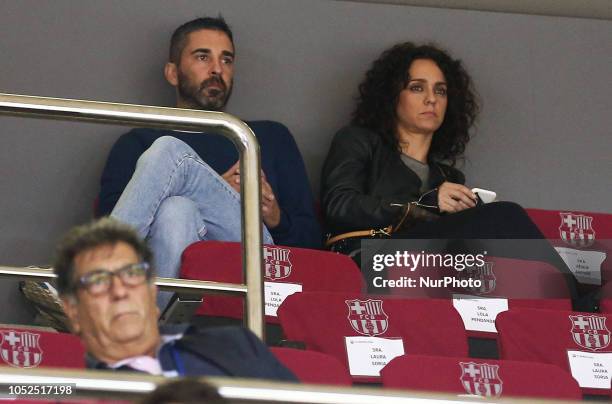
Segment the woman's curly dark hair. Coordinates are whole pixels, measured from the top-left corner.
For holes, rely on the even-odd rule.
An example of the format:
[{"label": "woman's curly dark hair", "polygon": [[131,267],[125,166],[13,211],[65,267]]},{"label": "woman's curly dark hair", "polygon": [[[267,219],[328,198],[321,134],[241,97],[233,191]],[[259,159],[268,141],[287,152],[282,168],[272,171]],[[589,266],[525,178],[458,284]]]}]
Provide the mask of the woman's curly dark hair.
[{"label": "woman's curly dark hair", "polygon": [[359,86],[359,94],[356,108],[352,115],[352,123],[369,129],[377,133],[395,149],[400,150],[396,136],[397,119],[396,110],[400,92],[405,89],[409,81],[408,72],[413,61],[417,59],[426,59],[433,60],[441,70],[447,82],[448,94],[448,105],[443,123],[433,136],[428,158],[435,161],[445,160],[454,166],[458,157],[462,155],[470,138],[469,129],[474,123],[479,110],[479,103],[470,77],[459,60],[454,60],[449,54],[432,44],[418,46],[409,42],[398,44],[383,52],[368,71],[364,80]]}]

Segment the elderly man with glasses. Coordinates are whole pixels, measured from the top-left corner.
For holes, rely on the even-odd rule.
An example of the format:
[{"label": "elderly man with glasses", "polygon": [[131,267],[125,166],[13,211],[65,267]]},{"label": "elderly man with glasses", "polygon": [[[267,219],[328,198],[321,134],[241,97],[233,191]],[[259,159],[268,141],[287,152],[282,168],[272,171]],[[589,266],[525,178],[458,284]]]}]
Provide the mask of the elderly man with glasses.
[{"label": "elderly man with glasses", "polygon": [[293,374],[281,365],[263,343],[246,329],[237,327],[211,328],[203,329],[187,325],[175,326],[160,330],[156,322],[159,312],[156,303],[157,290],[153,280],[152,254],[148,247],[131,228],[112,219],[106,218],[87,225],[76,227],[68,233],[59,246],[54,266],[58,279],[58,288],[66,314],[70,320],[74,332],[80,336],[88,352],[88,366],[101,369],[131,370],[166,376],[230,376],[295,381]]}]

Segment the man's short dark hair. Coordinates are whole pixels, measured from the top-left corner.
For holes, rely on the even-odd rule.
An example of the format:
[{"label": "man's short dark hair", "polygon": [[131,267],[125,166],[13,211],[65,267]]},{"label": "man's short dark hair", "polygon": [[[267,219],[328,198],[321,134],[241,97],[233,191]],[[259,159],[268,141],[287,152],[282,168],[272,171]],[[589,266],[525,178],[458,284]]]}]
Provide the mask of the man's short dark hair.
[{"label": "man's short dark hair", "polygon": [[203,30],[215,30],[220,31],[226,34],[230,40],[233,48],[234,46],[232,31],[220,14],[218,17],[201,17],[185,23],[177,28],[174,32],[171,38],[169,57],[169,61],[178,65],[180,61],[181,54],[185,46],[187,36],[193,32]]},{"label": "man's short dark hair", "polygon": [[105,217],[87,224],[72,228],[64,237],[58,246],[54,262],[54,271],[57,276],[57,286],[59,295],[68,295],[74,292],[74,259],[78,254],[101,246],[114,245],[120,242],[124,242],[133,248],[141,261],[145,261],[153,265],[151,251],[147,245],[130,226],[119,222],[109,217]]}]

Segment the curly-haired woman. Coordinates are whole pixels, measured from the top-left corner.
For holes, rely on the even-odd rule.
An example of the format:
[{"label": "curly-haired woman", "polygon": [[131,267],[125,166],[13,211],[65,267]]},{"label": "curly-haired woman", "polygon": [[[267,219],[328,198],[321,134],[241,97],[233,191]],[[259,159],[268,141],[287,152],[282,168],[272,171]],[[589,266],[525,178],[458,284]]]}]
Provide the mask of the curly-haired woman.
[{"label": "curly-haired woman", "polygon": [[[440,239],[532,239],[527,250],[508,252],[498,248],[499,254],[519,258],[546,261],[556,266],[570,278],[568,269],[519,205],[507,201],[481,205],[476,194],[464,185],[466,177],[454,166],[463,154],[479,109],[479,104],[470,77],[459,60],[454,59],[445,51],[433,45],[417,45],[408,42],[396,45],[385,51],[373,64],[359,88],[359,94],[351,125],[340,130],[334,138],[322,171],[321,200],[332,249],[353,255],[358,254],[363,230],[388,229],[388,225],[403,225],[397,234],[405,238]],[[570,289],[575,288],[569,279]]]},{"label": "curly-haired woman", "polygon": [[359,97],[351,126],[343,128],[335,138],[323,169],[322,196],[327,222],[335,234],[352,230],[385,227],[398,221],[407,202],[422,200],[424,205],[439,206],[441,212],[456,212],[476,205],[476,196],[464,185],[464,175],[453,167],[457,158],[461,156],[470,137],[469,130],[477,116],[478,106],[470,78],[459,61],[455,61],[445,52],[431,45],[417,46],[411,43],[402,43],[386,51],[376,60],[359,87]]}]

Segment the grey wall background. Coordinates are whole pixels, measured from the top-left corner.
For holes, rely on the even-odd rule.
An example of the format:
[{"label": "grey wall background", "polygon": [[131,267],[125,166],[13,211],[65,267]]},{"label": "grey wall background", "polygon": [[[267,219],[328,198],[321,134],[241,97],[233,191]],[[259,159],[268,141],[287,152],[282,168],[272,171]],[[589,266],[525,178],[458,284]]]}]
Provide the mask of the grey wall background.
[{"label": "grey wall background", "polygon": [[[436,41],[464,60],[476,83],[484,104],[477,135],[469,146],[464,168],[470,185],[496,190],[502,199],[514,200],[528,207],[612,212],[611,175],[612,171],[611,108],[612,23],[608,21],[315,0],[254,0],[164,1],[160,0],[72,1],[8,0],[0,2],[0,92],[130,103],[173,106],[174,93],[161,77],[168,40],[173,28],[199,15],[222,13],[234,29],[237,47],[236,85],[228,111],[244,119],[272,119],[284,122],[293,132],[307,164],[313,188],[318,193],[319,171],[333,133],[348,121],[357,85],[368,67],[383,49],[402,40]],[[0,117],[0,265],[25,265],[48,262],[56,239],[70,226],[90,219],[92,202],[98,190],[98,179],[110,146],[126,128],[6,117]],[[2,280],[0,300],[0,321],[27,321],[27,313],[13,283]]]}]

